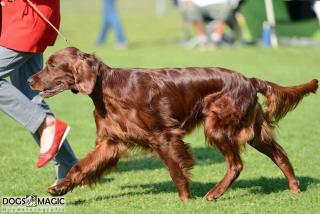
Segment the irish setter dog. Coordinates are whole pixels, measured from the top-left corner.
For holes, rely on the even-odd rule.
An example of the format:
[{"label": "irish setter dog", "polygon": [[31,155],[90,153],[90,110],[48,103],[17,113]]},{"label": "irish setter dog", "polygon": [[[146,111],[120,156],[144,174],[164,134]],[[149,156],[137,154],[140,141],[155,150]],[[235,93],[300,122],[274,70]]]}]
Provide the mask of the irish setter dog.
[{"label": "irish setter dog", "polygon": [[[204,122],[204,133],[208,144],[216,147],[223,155],[227,163],[227,172],[223,179],[204,196],[208,200],[215,200],[223,194],[239,175],[243,167],[243,163],[240,156],[241,149],[247,144],[269,157],[281,170],[287,179],[290,190],[295,193],[299,191],[299,184],[291,164],[284,150],[276,141],[273,136],[273,131],[278,121],[286,115],[289,111],[294,109],[302,98],[310,93],[315,93],[318,86],[318,81],[314,79],[307,83],[291,87],[285,87],[255,78],[247,78],[237,72],[222,68],[199,68],[195,67],[185,68],[112,68],[106,65],[93,54],[84,53],[74,47],[69,47],[55,53],[49,57],[44,69],[30,78],[29,83],[33,89],[38,90],[43,97],[50,97],[68,89],[75,93],[80,92],[89,96],[93,101],[95,108],[93,112],[97,129],[96,147],[89,154],[75,165],[61,183],[48,189],[51,195],[60,196],[80,185],[92,184],[98,181],[102,174],[115,166],[123,153],[128,149],[138,146],[156,153],[166,166],[178,191],[180,199],[184,201],[190,198],[189,186],[190,182],[189,170],[193,167],[194,161],[188,146],[182,139],[185,134],[190,133],[199,123]],[[265,98],[265,109],[258,101],[257,93],[261,93]]]}]

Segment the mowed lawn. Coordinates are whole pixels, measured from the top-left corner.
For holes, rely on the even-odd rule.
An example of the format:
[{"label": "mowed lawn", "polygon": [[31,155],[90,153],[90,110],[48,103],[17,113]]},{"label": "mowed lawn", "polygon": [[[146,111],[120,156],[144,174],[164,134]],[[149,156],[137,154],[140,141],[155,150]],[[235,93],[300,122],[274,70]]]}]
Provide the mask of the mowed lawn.
[{"label": "mowed lawn", "polygon": [[[208,202],[202,198],[225,174],[226,166],[223,158],[218,151],[205,145],[202,127],[184,139],[190,145],[197,162],[192,172],[193,184],[191,188],[192,198],[188,203],[179,202],[176,190],[164,165],[150,154],[136,151],[129,157],[124,157],[113,172],[104,176],[100,183],[93,188],[77,188],[66,196],[68,213],[320,213],[320,94],[306,97],[299,106],[280,122],[277,138],[288,154],[301,185],[301,194],[293,194],[288,190],[286,181],[280,170],[267,158],[248,146],[242,155],[244,163],[244,170],[232,187],[217,202]],[[128,50],[116,50],[110,42],[105,47],[96,47],[94,43],[100,27],[100,2],[68,0],[62,3],[62,31],[68,38],[71,44],[87,52],[95,52],[107,65],[115,67],[151,67],[220,66],[234,69],[249,77],[254,76],[284,85],[300,84],[315,78],[320,79],[320,50],[311,48],[282,48],[274,50],[257,47],[243,47],[225,48],[207,51],[184,49],[179,42],[182,35],[183,26],[179,15],[174,8],[169,7],[165,15],[161,17],[155,16],[155,4],[152,0],[119,1],[119,7],[130,47]],[[51,164],[42,169],[36,169],[35,163],[39,150],[29,133],[4,114],[0,112],[0,196],[22,196],[35,193],[39,196],[48,196],[45,189],[54,181],[54,170]],[[72,128],[69,139],[77,156],[82,159],[95,145],[95,126],[92,114],[93,106],[88,97],[66,92],[47,100],[58,117],[68,122]],[[46,58],[53,52],[66,46],[60,39],[56,46],[48,49],[45,55]]]}]

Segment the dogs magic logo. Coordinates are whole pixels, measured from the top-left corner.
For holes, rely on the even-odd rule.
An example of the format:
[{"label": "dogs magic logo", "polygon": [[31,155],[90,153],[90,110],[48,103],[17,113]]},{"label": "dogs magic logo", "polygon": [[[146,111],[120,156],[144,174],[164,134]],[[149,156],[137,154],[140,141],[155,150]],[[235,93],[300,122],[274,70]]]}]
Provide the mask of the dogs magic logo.
[{"label": "dogs magic logo", "polygon": [[64,197],[37,197],[39,196],[32,194],[34,195],[28,195],[24,197],[8,196],[2,197],[1,211],[4,212],[66,212],[65,208],[66,202]]}]

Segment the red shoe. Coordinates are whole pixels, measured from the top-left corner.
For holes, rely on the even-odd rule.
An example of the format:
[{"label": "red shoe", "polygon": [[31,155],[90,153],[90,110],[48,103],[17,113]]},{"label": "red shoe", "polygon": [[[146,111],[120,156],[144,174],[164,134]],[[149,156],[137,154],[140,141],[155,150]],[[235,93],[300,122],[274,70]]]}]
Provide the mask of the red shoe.
[{"label": "red shoe", "polygon": [[64,141],[70,130],[70,127],[65,123],[57,119],[54,120],[56,120],[55,129],[55,133],[53,142],[50,149],[46,152],[44,153],[40,153],[36,165],[36,167],[40,168],[44,166],[47,163],[54,158],[55,154],[56,155],[63,144]]}]

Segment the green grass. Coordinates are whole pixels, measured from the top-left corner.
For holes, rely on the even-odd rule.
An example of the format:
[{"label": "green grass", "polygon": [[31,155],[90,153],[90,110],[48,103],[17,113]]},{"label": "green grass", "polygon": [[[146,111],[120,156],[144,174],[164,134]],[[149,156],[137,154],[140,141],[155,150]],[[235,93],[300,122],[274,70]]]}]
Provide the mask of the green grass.
[{"label": "green grass", "polygon": [[[193,198],[187,203],[180,202],[173,184],[166,169],[160,161],[148,154],[137,153],[130,157],[122,159],[116,170],[105,176],[99,184],[92,189],[88,187],[76,189],[66,196],[68,213],[320,213],[320,141],[320,99],[319,95],[313,95],[304,99],[302,103],[280,123],[280,131],[277,135],[278,140],[287,152],[299,178],[302,192],[297,195],[291,194],[287,188],[286,180],[280,171],[271,161],[248,146],[242,155],[244,162],[244,170],[232,187],[216,202],[209,202],[202,199],[203,195],[223,177],[226,169],[223,157],[214,149],[205,147],[202,129],[197,130],[185,139],[191,146],[197,162],[192,172],[193,184],[191,188]],[[95,47],[94,42],[99,30],[100,18],[100,5],[95,2],[69,0],[62,3],[62,30],[72,44],[87,52],[95,52],[107,65],[123,67],[220,66],[236,69],[247,76],[255,76],[285,85],[302,83],[314,78],[320,79],[320,49],[282,48],[275,50],[256,47],[243,47],[225,48],[208,51],[192,50],[185,50],[178,42],[181,36],[182,26],[179,14],[171,7],[163,18],[154,15],[154,2],[149,0],[120,1],[121,14],[129,40],[130,50],[115,50],[110,42],[104,47]],[[0,146],[0,196],[9,195],[14,196],[34,193],[40,196],[45,196],[47,187],[54,181],[54,171],[51,165],[39,170],[34,167],[39,150],[35,145],[31,136],[21,127],[4,114],[0,114]],[[58,117],[68,121],[72,128],[69,139],[77,157],[82,158],[94,147],[95,137],[95,127],[92,115],[93,106],[88,97],[67,92],[47,100]],[[66,46],[60,39],[55,47],[47,49],[46,57],[53,52]]]}]

